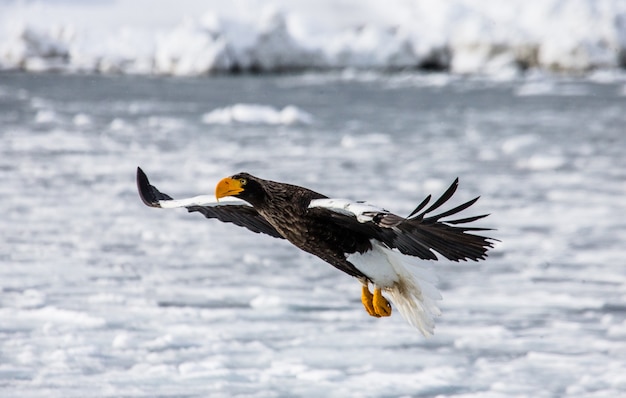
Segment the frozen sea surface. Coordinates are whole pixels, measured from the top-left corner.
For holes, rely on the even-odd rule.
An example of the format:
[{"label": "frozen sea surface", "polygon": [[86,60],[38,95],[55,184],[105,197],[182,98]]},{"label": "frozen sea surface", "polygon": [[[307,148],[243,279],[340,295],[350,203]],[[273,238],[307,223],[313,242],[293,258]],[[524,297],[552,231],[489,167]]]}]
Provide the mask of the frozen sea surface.
[{"label": "frozen sea surface", "polygon": [[[231,397],[347,397],[412,396],[437,397],[614,397],[626,395],[626,89],[621,81],[529,78],[504,82],[436,75],[308,74],[298,76],[197,79],[4,73],[0,77],[0,242],[0,395],[26,397]],[[137,196],[133,174],[140,164],[159,188],[176,197],[211,193],[219,178],[244,170],[263,177],[305,185],[332,196],[364,199],[405,215],[428,193],[439,194],[458,175],[461,181],[457,202],[482,194],[473,214],[492,213],[482,224],[498,228],[491,235],[501,240],[486,262],[474,263],[434,262],[444,298],[434,337],[425,339],[396,313],[390,319],[371,319],[361,307],[359,284],[345,274],[281,241],[181,211],[145,208]],[[286,108],[306,116],[307,123],[264,123]],[[207,124],[206,115],[217,109],[240,109],[244,116]]]}]

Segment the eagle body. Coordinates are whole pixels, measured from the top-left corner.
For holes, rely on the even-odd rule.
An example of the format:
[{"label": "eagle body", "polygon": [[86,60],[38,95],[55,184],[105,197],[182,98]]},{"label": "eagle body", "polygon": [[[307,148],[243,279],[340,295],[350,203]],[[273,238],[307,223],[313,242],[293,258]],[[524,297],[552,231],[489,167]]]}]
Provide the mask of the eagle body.
[{"label": "eagle body", "polygon": [[265,180],[253,176],[247,173],[240,173],[230,178],[235,180],[246,179],[246,193],[242,193],[237,196],[251,204],[254,208],[281,236],[300,249],[318,257],[351,276],[368,279],[368,278],[346,259],[346,254],[367,251],[371,246],[368,238],[362,234],[356,234],[341,225],[330,229],[326,218],[315,216],[309,208],[312,201],[318,199],[324,199],[328,197],[309,189],[294,185]]},{"label": "eagle body", "polygon": [[[428,216],[452,197],[458,185],[458,178],[439,199],[427,209],[430,195],[406,219],[369,203],[331,198],[304,187],[262,179],[246,173],[239,173],[221,180],[216,187],[215,197],[204,195],[176,201],[150,184],[146,175],[137,168],[137,183],[141,199],[147,206],[167,208],[184,207],[190,212],[200,212],[208,218],[214,218],[248,228],[252,231],[287,240],[300,249],[316,256],[347,274],[358,279],[362,285],[362,301],[368,313],[374,317],[389,316],[392,308],[382,291],[409,322],[427,336],[434,332],[434,318],[440,314],[436,302],[442,298],[435,286],[437,276],[419,260],[437,260],[436,252],[451,261],[484,259],[494,239],[473,234],[485,228],[460,226],[487,216],[485,215],[445,221],[441,219],[460,212],[473,204],[477,198],[435,216]],[[374,286],[374,295],[368,288]],[[236,199],[219,201],[231,197]]]}]

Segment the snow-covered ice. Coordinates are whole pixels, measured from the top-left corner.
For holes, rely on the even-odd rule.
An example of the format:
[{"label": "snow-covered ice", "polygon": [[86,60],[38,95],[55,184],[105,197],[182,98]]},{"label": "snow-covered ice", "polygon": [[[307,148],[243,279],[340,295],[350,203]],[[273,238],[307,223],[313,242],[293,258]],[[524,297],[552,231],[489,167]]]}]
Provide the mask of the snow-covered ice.
[{"label": "snow-covered ice", "polygon": [[191,76],[227,72],[271,72],[310,69],[362,68],[380,70],[399,70],[420,68],[446,70],[461,74],[485,74],[511,78],[528,69],[544,69],[570,72],[622,68],[626,65],[626,3],[622,0],[547,0],[530,2],[525,0],[450,0],[433,2],[428,0],[356,1],[274,0],[270,2],[259,0],[234,1],[200,0],[160,1],[157,6],[146,0],[103,0],[92,2],[55,1],[16,1],[0,2],[0,68],[39,71],[89,72]]},{"label": "snow-covered ice", "polygon": [[203,122],[209,124],[224,124],[239,123],[276,125],[283,124],[308,124],[312,123],[313,119],[312,115],[292,105],[286,106],[281,110],[275,108],[270,106],[254,104],[236,104],[234,105],[215,109],[203,115],[202,118]]},{"label": "snow-covered ice", "polygon": [[[351,70],[327,74],[193,78],[4,73],[0,77],[0,361],[0,395],[27,397],[207,397],[357,396],[492,397],[614,397],[626,395],[626,221],[624,75],[555,78],[534,74],[509,80],[470,78],[438,74],[381,74]],[[386,319],[371,319],[362,308],[358,282],[284,242],[178,209],[145,208],[137,195],[134,178],[136,166],[142,166],[156,186],[177,198],[212,193],[219,178],[244,170],[263,177],[305,185],[330,195],[375,203],[399,214],[408,214],[425,195],[441,193],[456,176],[460,177],[457,203],[481,194],[474,211],[492,213],[481,225],[497,228],[491,235],[501,240],[484,263],[432,263],[443,298],[434,336],[426,340],[396,313]],[[314,117],[312,124],[204,123],[208,111],[251,103],[277,112],[289,104]]]}]

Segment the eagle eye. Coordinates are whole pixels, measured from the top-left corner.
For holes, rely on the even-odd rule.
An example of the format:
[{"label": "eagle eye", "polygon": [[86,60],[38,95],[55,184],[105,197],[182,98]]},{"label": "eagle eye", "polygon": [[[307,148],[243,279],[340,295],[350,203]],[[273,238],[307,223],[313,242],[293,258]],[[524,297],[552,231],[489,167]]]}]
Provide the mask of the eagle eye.
[{"label": "eagle eye", "polygon": [[245,178],[240,178],[239,181],[242,186],[245,185],[246,185],[247,181]]}]

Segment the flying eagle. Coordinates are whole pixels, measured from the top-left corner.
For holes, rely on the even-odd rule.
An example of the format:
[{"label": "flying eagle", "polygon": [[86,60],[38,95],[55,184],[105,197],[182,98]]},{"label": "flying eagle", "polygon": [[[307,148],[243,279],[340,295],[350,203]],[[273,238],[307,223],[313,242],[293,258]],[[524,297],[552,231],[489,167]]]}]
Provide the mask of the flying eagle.
[{"label": "flying eagle", "polygon": [[[254,232],[288,240],[297,247],[320,258],[340,270],[358,279],[362,285],[361,301],[370,316],[385,317],[391,314],[392,308],[383,291],[408,322],[427,336],[433,334],[434,318],[441,313],[435,302],[442,298],[434,285],[436,278],[429,269],[422,267],[417,259],[438,260],[437,253],[451,261],[485,259],[494,239],[472,233],[490,229],[462,226],[487,216],[487,214],[451,220],[442,220],[468,208],[477,201],[478,197],[453,208],[435,215],[430,214],[450,199],[458,188],[458,177],[434,204],[426,208],[432,196],[426,197],[408,217],[404,218],[369,203],[342,199],[334,199],[300,186],[266,180],[242,172],[220,180],[214,194],[176,200],[151,185],[145,173],[137,167],[137,186],[142,201],[149,207],[170,208],[186,207],[189,212],[198,212],[207,217],[245,227]],[[219,200],[226,197],[234,197],[229,200]]]}]

